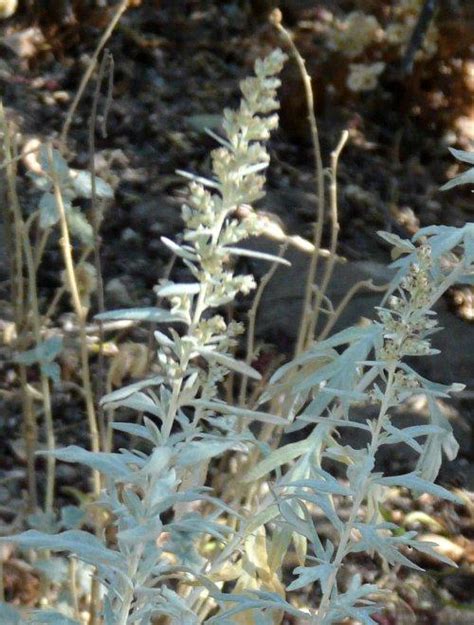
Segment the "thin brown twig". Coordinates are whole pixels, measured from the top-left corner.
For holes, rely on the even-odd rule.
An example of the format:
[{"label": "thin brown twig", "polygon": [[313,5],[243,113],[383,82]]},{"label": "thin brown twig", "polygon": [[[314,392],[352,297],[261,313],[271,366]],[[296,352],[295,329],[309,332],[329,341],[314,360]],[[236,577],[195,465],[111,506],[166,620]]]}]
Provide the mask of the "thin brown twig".
[{"label": "thin brown twig", "polygon": [[[97,300],[99,313],[105,313],[104,282],[102,272],[100,227],[102,219],[101,209],[97,206],[97,198],[95,164],[95,132],[97,117],[97,108],[102,84],[106,69],[110,62],[111,55],[106,49],[99,68],[89,124],[89,166],[91,178],[91,207],[94,247],[94,261],[97,284]],[[103,323],[100,319],[99,326],[98,374],[96,389],[98,398],[103,396],[105,387],[105,366],[103,348],[105,338],[103,328]],[[107,434],[107,429],[105,423],[103,408],[99,401],[97,412],[102,448],[105,449]]]},{"label": "thin brown twig", "polygon": [[[56,172],[54,168],[52,146],[48,145],[48,157],[57,209],[58,210],[61,235],[60,243],[65,267],[66,279],[72,302],[79,324],[81,349],[81,370],[82,382],[85,394],[86,409],[88,418],[92,452],[100,452],[99,435],[94,405],[89,363],[86,328],[87,308],[82,305],[75,271],[71,243],[63,199]],[[100,491],[100,476],[97,470],[93,471],[94,494],[98,495]]]},{"label": "thin brown twig", "polygon": [[11,165],[21,160],[26,156],[38,152],[42,146],[40,144],[35,147],[24,152],[14,157],[6,158],[0,163],[0,171],[7,168]]},{"label": "thin brown twig", "polygon": [[[281,263],[274,261],[270,268],[262,278],[256,292],[252,306],[248,313],[249,324],[248,325],[246,351],[246,364],[250,366],[255,354],[255,329],[257,313],[263,293]],[[241,382],[239,396],[239,405],[242,406],[246,405],[248,379],[248,375],[243,375]],[[290,243],[286,242],[279,247],[278,258],[283,258]]]},{"label": "thin brown twig", "polygon": [[[0,101],[0,119],[3,135],[3,151],[7,182],[7,193],[8,201],[5,205],[5,224],[10,227],[8,240],[12,242],[11,280],[12,300],[14,304],[15,322],[19,338],[18,349],[26,348],[24,333],[26,324],[25,307],[25,281],[23,275],[23,219],[16,189],[16,164],[19,158],[13,157],[9,127],[4,112],[3,105]],[[37,485],[35,459],[37,447],[37,425],[31,395],[28,390],[28,382],[26,366],[20,363],[18,367],[21,389],[24,435],[27,460],[28,506],[30,512],[34,512],[37,507]]]},{"label": "thin brown twig", "polygon": [[[29,309],[35,345],[38,348],[42,341],[41,318],[38,297],[35,260],[28,230],[35,219],[31,218],[25,222],[22,217],[21,210],[16,190],[16,167],[12,164],[7,170],[11,206],[15,216],[16,226],[15,233],[21,243],[22,255],[25,261],[28,280],[27,286]],[[41,394],[44,410],[46,437],[48,451],[55,452],[55,439],[50,386],[48,377],[40,363],[39,372],[40,376]],[[53,509],[55,485],[55,458],[51,452],[47,457],[46,485],[45,494],[45,511],[50,514]],[[4,126],[4,138],[7,155],[10,159],[17,149],[12,149],[12,140],[8,126],[5,121]],[[33,413],[28,418],[35,421],[28,426],[36,431],[36,419]],[[20,378],[27,384],[26,368]],[[30,393],[26,385],[23,392],[29,395]],[[31,458],[32,469],[34,470],[34,460]],[[26,324],[26,318],[22,324],[24,330]],[[31,448],[29,452],[35,454]]]},{"label": "thin brown twig", "polygon": [[307,348],[314,339],[317,331],[317,327],[322,300],[325,295],[334,271],[336,260],[337,245],[340,226],[338,219],[337,177],[338,162],[341,153],[349,137],[349,132],[345,129],[342,133],[339,143],[331,154],[330,187],[329,191],[330,205],[331,232],[330,251],[329,257],[326,263],[323,278],[317,294],[316,295],[312,318],[311,318],[305,347]]},{"label": "thin brown twig", "polygon": [[114,61],[113,55],[107,51],[108,60],[109,66],[108,71],[108,81],[107,94],[102,117],[101,126],[101,130],[103,138],[105,138],[108,136],[107,131],[107,125],[108,117],[112,103],[113,99],[114,73],[115,66]]},{"label": "thin brown twig", "polygon": [[[53,419],[50,387],[48,378],[40,365],[40,379],[45,419],[46,433],[48,453],[46,460],[47,464],[47,472],[45,506],[45,510],[48,514],[52,512],[54,503],[55,479],[55,458],[53,454],[55,447],[54,422]],[[36,276],[36,270],[33,252],[29,238],[24,231],[23,236],[24,255],[25,255],[28,277],[28,297],[31,309],[33,326],[33,332],[36,346],[40,345],[42,341],[41,318],[39,307],[38,294]]]},{"label": "thin brown twig", "polygon": [[345,295],[339,304],[318,338],[319,341],[326,339],[332,329],[342,313],[354,296],[361,290],[366,289],[375,292],[386,292],[390,285],[389,283],[382,285],[374,285],[372,279],[360,281],[353,285]]},{"label": "thin brown twig", "polygon": [[[58,287],[52,300],[43,318],[44,322],[46,323],[52,318],[62,296],[66,293],[67,289],[67,285],[63,285],[60,287]],[[81,267],[93,250],[91,247],[87,247],[82,253],[77,264],[77,267]]]},{"label": "thin brown twig", "polygon": [[[86,327],[88,308],[83,306],[80,296],[72,252],[72,248],[64,204],[57,174],[54,168],[52,145],[48,145],[48,158],[57,210],[58,210],[61,235],[60,243],[65,267],[66,280],[75,312],[78,320],[80,340],[81,372],[81,378],[91,441],[91,448],[94,453],[100,453],[100,439],[91,378]],[[89,625],[95,625],[99,622],[100,604],[100,586],[97,576],[93,576],[91,583],[91,593]],[[96,498],[99,496],[101,488],[101,478],[98,470],[94,469],[92,474],[93,478],[93,492]],[[100,535],[103,526],[98,516],[96,517],[95,529],[96,535]]]},{"label": "thin brown twig", "polygon": [[122,0],[118,6],[108,26],[102,36],[95,50],[81,81],[73,101],[68,111],[66,118],[60,137],[60,145],[64,148],[66,144],[69,131],[73,118],[81,98],[97,64],[99,56],[120,20],[122,16],[128,8],[129,0]]},{"label": "thin brown twig", "polygon": [[316,188],[318,201],[316,219],[313,239],[314,249],[307,275],[304,300],[298,336],[296,344],[295,356],[299,355],[306,345],[308,333],[308,324],[310,320],[310,312],[313,308],[312,303],[313,291],[312,287],[315,279],[322,239],[325,210],[325,195],[324,172],[318,128],[315,113],[312,80],[306,69],[305,61],[300,54],[289,32],[281,23],[282,16],[280,10],[275,8],[270,17],[272,23],[286,42],[295,60],[303,82],[307,107],[310,132],[314,155]]}]

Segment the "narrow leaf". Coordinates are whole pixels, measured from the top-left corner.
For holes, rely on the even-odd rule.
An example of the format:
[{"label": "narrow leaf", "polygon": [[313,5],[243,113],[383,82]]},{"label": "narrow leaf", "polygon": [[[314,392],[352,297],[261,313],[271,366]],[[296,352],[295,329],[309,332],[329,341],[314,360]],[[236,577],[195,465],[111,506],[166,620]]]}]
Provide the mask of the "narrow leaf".
[{"label": "narrow leaf", "polygon": [[291,263],[287,260],[281,257],[270,254],[243,248],[233,247],[225,247],[225,250],[231,254],[259,259],[277,263],[287,266],[291,266]]},{"label": "narrow leaf", "polygon": [[140,308],[120,309],[99,314],[95,316],[95,319],[102,320],[120,320],[143,321],[158,323],[185,322],[187,321],[184,315],[180,315],[177,313],[172,313],[167,310],[154,307],[147,308]]},{"label": "narrow leaf", "polygon": [[223,366],[229,369],[237,372],[259,381],[261,377],[260,373],[253,368],[242,361],[239,361],[226,354],[221,353],[204,347],[197,347],[196,351],[210,362],[214,361]]}]

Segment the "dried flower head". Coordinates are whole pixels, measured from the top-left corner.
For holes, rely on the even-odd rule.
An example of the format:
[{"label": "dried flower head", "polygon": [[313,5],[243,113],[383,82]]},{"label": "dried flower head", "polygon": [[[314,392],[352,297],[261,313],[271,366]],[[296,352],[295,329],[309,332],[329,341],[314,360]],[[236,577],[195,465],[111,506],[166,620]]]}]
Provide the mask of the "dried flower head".
[{"label": "dried flower head", "polygon": [[363,53],[365,49],[374,44],[381,41],[383,37],[383,31],[377,19],[372,15],[367,15],[359,11],[353,11],[343,20],[337,20],[333,28],[330,33],[329,44],[330,48],[338,51],[350,58],[354,58]]},{"label": "dried flower head", "polygon": [[350,64],[350,72],[347,81],[347,85],[351,91],[355,92],[368,91],[375,89],[378,83],[378,76],[384,71],[385,63],[380,62],[369,64]]},{"label": "dried flower head", "polygon": [[[398,47],[401,53],[404,51],[414,31],[423,4],[421,0],[401,0],[394,10],[394,21],[388,25],[385,31],[385,37],[388,43]],[[418,60],[430,58],[436,54],[438,47],[438,43],[439,33],[436,25],[432,23],[425,34],[420,48],[414,57]]]}]

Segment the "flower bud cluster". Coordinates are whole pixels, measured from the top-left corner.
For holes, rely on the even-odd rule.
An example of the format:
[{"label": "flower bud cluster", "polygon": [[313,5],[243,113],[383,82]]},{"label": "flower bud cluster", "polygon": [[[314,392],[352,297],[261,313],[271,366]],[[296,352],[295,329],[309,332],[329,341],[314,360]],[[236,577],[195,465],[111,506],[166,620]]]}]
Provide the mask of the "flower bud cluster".
[{"label": "flower bud cluster", "polygon": [[351,91],[355,92],[368,91],[375,89],[378,83],[378,78],[385,68],[385,63],[381,62],[378,62],[369,64],[351,63],[350,66],[350,72],[347,81],[347,85]]},{"label": "flower bud cluster", "polygon": [[[398,296],[392,296],[389,301],[390,309],[382,308],[378,310],[378,316],[384,328],[384,343],[378,354],[379,359],[389,361],[397,361],[406,356],[415,356],[428,355],[432,353],[430,342],[426,337],[432,333],[437,324],[436,320],[432,318],[433,313],[429,310],[436,287],[436,284],[431,274],[432,264],[430,247],[422,244],[416,251],[417,261],[411,264],[407,275],[401,280]],[[400,378],[400,382],[409,382]]]},{"label": "flower bud cluster", "polygon": [[338,51],[351,59],[363,53],[365,49],[374,43],[382,40],[383,36],[383,30],[376,18],[372,15],[368,15],[360,11],[353,11],[343,20],[336,20],[330,36],[329,44],[330,48]]},{"label": "flower bud cluster", "polygon": [[[266,58],[255,63],[255,76],[243,80],[240,85],[243,97],[239,109],[225,110],[222,125],[223,137],[213,135],[221,145],[211,153],[212,173],[211,179],[191,175],[188,200],[182,207],[182,216],[185,224],[184,241],[181,245],[174,244],[171,248],[183,261],[191,272],[195,282],[181,288],[170,281],[160,284],[169,292],[162,295],[169,300],[172,313],[187,322],[189,327],[186,335],[182,337],[172,330],[173,340],[167,345],[166,336],[159,349],[159,360],[163,373],[170,379],[175,380],[184,374],[189,364],[189,360],[198,354],[200,348],[211,346],[216,353],[227,354],[236,345],[236,338],[241,331],[239,324],[227,324],[220,315],[211,316],[209,311],[233,301],[239,293],[247,294],[256,286],[252,275],[234,275],[231,258],[241,250],[233,246],[246,238],[259,234],[262,228],[261,221],[251,207],[252,203],[262,197],[265,180],[264,172],[270,159],[264,143],[278,123],[278,116],[272,113],[279,108],[276,91],[280,84],[277,76],[287,56],[277,49]],[[225,369],[216,360],[208,363],[206,386],[208,393],[225,374]]]},{"label": "flower bud cluster", "polygon": [[[369,91],[376,88],[380,74],[384,71],[386,63],[381,61],[381,44],[389,44],[384,47],[390,58],[390,48],[400,55],[404,53],[417,23],[424,0],[398,0],[392,9],[390,22],[383,26],[379,22],[375,16],[361,11],[352,11],[343,19],[334,19],[328,32],[328,39],[327,44],[330,49],[338,52],[350,59],[356,59],[360,62],[350,64],[350,70],[346,83],[348,88],[354,92]],[[439,35],[435,25],[431,24],[424,37],[420,48],[416,53],[415,60],[428,59],[434,56],[437,52]]]},{"label": "flower bud cluster", "polygon": [[[236,110],[225,110],[223,124],[224,138],[216,137],[222,145],[211,153],[213,179],[196,178],[189,186],[189,199],[182,208],[182,214],[186,227],[184,238],[187,243],[185,261],[195,277],[205,288],[205,301],[201,301],[201,315],[206,309],[222,305],[234,299],[239,292],[245,294],[256,286],[252,276],[235,276],[230,267],[231,255],[226,246],[235,244],[248,237],[258,234],[261,229],[257,216],[249,205],[263,196],[265,177],[262,173],[269,164],[269,155],[263,143],[278,124],[278,115],[269,115],[279,107],[275,92],[281,82],[275,75],[280,72],[286,57],[280,50],[276,50],[266,58],[255,63],[255,76],[242,81],[240,85],[243,97],[240,107]],[[174,310],[183,311],[189,305],[183,296],[172,300]],[[245,215],[236,218],[240,205],[249,206]],[[222,327],[220,332],[226,334]]]}]

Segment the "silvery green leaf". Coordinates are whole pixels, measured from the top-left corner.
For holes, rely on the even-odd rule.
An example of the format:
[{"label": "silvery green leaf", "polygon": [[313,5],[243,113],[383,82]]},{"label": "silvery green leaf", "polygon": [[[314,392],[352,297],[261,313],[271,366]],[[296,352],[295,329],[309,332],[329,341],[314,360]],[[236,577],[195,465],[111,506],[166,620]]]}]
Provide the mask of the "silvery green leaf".
[{"label": "silvery green leaf", "polygon": [[137,545],[141,543],[148,543],[157,540],[162,532],[163,528],[163,525],[159,517],[150,519],[143,523],[127,529],[121,530],[117,533],[117,539],[122,543],[130,545]]},{"label": "silvery green leaf", "polygon": [[361,392],[349,389],[344,389],[332,388],[331,386],[325,385],[318,391],[323,394],[326,393],[334,397],[343,398],[350,400],[352,402],[361,402],[365,401],[369,398],[366,393]]},{"label": "silvery green leaf", "polygon": [[111,597],[107,595],[104,598],[103,615],[104,621],[104,625],[117,625],[117,620],[114,614],[114,611],[112,606]]},{"label": "silvery green leaf", "polygon": [[55,336],[48,339],[41,344],[37,348],[38,352],[39,360],[48,362],[53,360],[61,351],[63,346],[63,341],[62,337]]},{"label": "silvery green leaf", "polygon": [[84,245],[92,245],[94,240],[93,230],[91,225],[87,220],[84,214],[81,213],[80,210],[72,206],[68,208],[65,201],[65,206],[68,225],[72,234],[78,238]]},{"label": "silvery green leaf", "polygon": [[387,534],[388,527],[383,524],[380,525],[357,523],[353,525],[360,533],[360,539],[351,544],[348,552],[355,553],[375,551],[384,559],[391,564],[398,564],[420,571],[424,570],[411,561],[399,551],[400,546],[404,544],[409,544],[409,535],[406,539],[402,536],[391,536]]},{"label": "silvery green leaf", "polygon": [[347,446],[341,449],[343,454],[350,457],[353,462],[348,465],[346,473],[353,491],[358,492],[366,487],[368,481],[374,468],[374,456],[364,449],[356,450]]},{"label": "silvery green leaf", "polygon": [[171,240],[166,237],[161,237],[161,241],[177,256],[181,258],[185,259],[189,261],[196,261],[197,257],[193,250],[187,246],[178,245],[178,244]]},{"label": "silvery green leaf", "polygon": [[79,528],[86,519],[86,515],[85,510],[77,506],[72,505],[68,505],[61,508],[61,524],[62,528],[67,529],[75,529]]},{"label": "silvery green leaf", "polygon": [[113,479],[125,479],[129,477],[131,472],[127,465],[124,454],[110,453],[101,452],[99,453],[90,452],[80,447],[72,445],[50,452],[41,452],[42,455],[52,454],[56,459],[67,462],[83,464],[97,470]]},{"label": "silvery green leaf", "polygon": [[375,584],[361,584],[360,575],[354,575],[351,581],[349,587],[345,593],[338,593],[337,600],[333,602],[331,612],[327,615],[334,620],[327,620],[327,625],[334,622],[351,615],[355,618],[360,620],[364,623],[370,623],[370,625],[377,625],[375,621],[371,620],[365,620],[364,615],[368,609],[370,614],[375,612],[376,607],[362,608],[355,608],[358,602],[362,602],[367,605],[373,606],[373,602],[368,598],[372,595],[382,593]]},{"label": "silvery green leaf", "polygon": [[269,570],[278,571],[281,565],[285,556],[288,552],[292,541],[294,546],[298,562],[304,564],[307,554],[308,542],[306,538],[294,531],[292,528],[280,523],[276,527],[272,528],[272,533],[271,548],[269,551],[268,564]]},{"label": "silvery green leaf", "polygon": [[175,592],[164,585],[160,590],[160,594],[155,597],[158,614],[170,616],[173,623],[191,625],[198,625],[199,622],[196,616],[186,604],[186,601]]},{"label": "silvery green leaf", "polygon": [[306,412],[297,417],[297,421],[289,425],[286,429],[287,432],[291,432],[306,427],[306,423],[323,423],[338,427],[360,429],[364,431],[370,431],[368,424],[352,421],[348,421],[341,419],[333,419],[335,418],[307,415]]},{"label": "silvery green leaf", "polygon": [[[208,132],[209,129],[219,130],[222,125],[222,115],[216,114],[203,113],[199,114],[190,115],[186,117],[186,123],[194,130],[200,132]],[[211,136],[215,135],[213,133]],[[210,132],[207,134],[211,134]]]},{"label": "silvery green leaf", "polygon": [[[314,387],[322,382],[326,382],[328,386],[338,389],[352,391],[356,385],[356,380],[358,376],[358,368],[360,361],[364,361],[374,347],[375,340],[380,336],[380,329],[374,324],[370,324],[359,336],[356,340],[351,341],[350,345],[336,358],[333,361],[317,370],[312,374],[305,376],[305,379],[298,383],[295,388],[296,391]],[[331,399],[329,395],[325,397],[320,395],[312,403],[310,409],[316,414],[326,407]],[[336,346],[332,343],[331,347]]]},{"label": "silvery green leaf", "polygon": [[54,557],[49,557],[49,559],[38,559],[34,564],[34,568],[48,579],[52,583],[60,585],[68,581],[69,571],[68,562],[66,558]]},{"label": "silvery green leaf", "polygon": [[[310,502],[321,509],[321,510],[339,534],[342,534],[344,526],[335,509],[333,500],[327,495],[314,494],[297,488],[293,494],[301,500]],[[288,485],[293,488],[293,482]]]},{"label": "silvery green leaf", "polygon": [[[77,196],[84,198],[92,198],[92,177],[89,171],[72,171],[72,184]],[[96,196],[101,199],[114,199],[114,192],[111,186],[100,177],[96,176],[95,178]]]},{"label": "silvery green leaf", "polygon": [[280,264],[287,266],[291,266],[291,263],[287,260],[281,257],[270,254],[265,253],[243,248],[231,247],[226,246],[224,249],[229,253],[235,255],[254,258],[261,260],[264,260]]},{"label": "silvery green leaf", "polygon": [[468,275],[469,274],[464,274],[459,277],[458,282],[460,284],[470,285],[474,285],[474,274]]},{"label": "silvery green leaf", "polygon": [[0,603],[0,622],[4,625],[26,625],[19,612],[12,607],[4,603]]},{"label": "silvery green leaf", "polygon": [[378,625],[379,622],[370,617],[380,611],[380,606],[360,607],[355,607],[350,605],[339,607],[335,601],[331,610],[330,609],[321,623],[321,625],[333,625],[349,618],[350,618],[353,623],[354,621],[363,625]]},{"label": "silvery green leaf", "polygon": [[27,625],[80,625],[78,621],[65,616],[65,615],[60,612],[45,610],[36,610],[32,611],[28,617]]},{"label": "silvery green leaf", "polygon": [[113,402],[109,401],[106,403],[111,407],[126,407],[141,412],[149,413],[160,418],[164,418],[164,414],[160,405],[155,402],[152,398],[145,393],[141,392],[136,392],[129,395],[129,396],[118,401]]},{"label": "silvery green leaf", "polygon": [[465,389],[465,385],[456,383],[446,385],[436,382],[434,382],[420,375],[411,367],[403,362],[398,363],[398,367],[407,373],[413,376],[424,390],[427,395],[434,397],[438,397],[445,398],[449,397],[451,393],[459,392]]},{"label": "silvery green leaf", "polygon": [[188,443],[178,452],[176,462],[178,466],[182,466],[197,465],[204,460],[212,458],[220,455],[236,446],[233,441],[214,441],[205,439],[202,441],[192,441]]},{"label": "silvery green leaf", "polygon": [[38,208],[40,212],[40,226],[45,229],[50,227],[56,224],[59,220],[59,215],[56,202],[55,196],[51,193],[45,193],[41,196]]},{"label": "silvery green leaf", "polygon": [[54,384],[58,385],[61,380],[61,369],[58,363],[52,362],[47,363],[41,363],[40,366],[41,370],[44,375],[52,380]]},{"label": "silvery green leaf", "polygon": [[317,581],[321,584],[322,593],[326,593],[328,581],[334,570],[334,565],[326,563],[310,567],[298,567],[294,569],[293,573],[299,577],[287,586],[287,591],[291,591],[303,588],[304,587]]},{"label": "silvery green leaf", "polygon": [[157,323],[188,322],[184,315],[176,313],[172,313],[168,310],[155,307],[143,308],[138,308],[120,309],[95,315],[95,319],[102,320],[119,320],[142,321]]},{"label": "silvery green leaf", "polygon": [[428,555],[432,558],[439,561],[452,567],[457,567],[456,563],[448,557],[444,555],[438,550],[436,550],[437,545],[438,546],[436,542],[432,542],[417,540],[409,540],[409,546],[414,549],[420,552],[424,553]]},{"label": "silvery green leaf", "polygon": [[394,260],[402,254],[411,253],[415,251],[415,246],[408,239],[403,239],[394,233],[387,232],[383,231],[378,231],[377,233],[380,237],[386,241],[392,246],[391,257]]},{"label": "silvery green leaf", "polygon": [[474,152],[470,152],[456,149],[450,147],[449,150],[454,157],[459,160],[474,165]]},{"label": "silvery green leaf", "polygon": [[443,450],[446,455],[447,459],[450,461],[454,460],[457,456],[460,448],[460,446],[454,435],[452,431],[448,433],[444,432],[443,435],[442,446]]},{"label": "silvery green leaf", "polygon": [[324,340],[322,343],[316,344],[314,348],[310,348],[310,352],[314,350],[317,354],[319,350],[324,349],[338,347],[345,344],[349,344],[361,341],[369,344],[373,344],[381,332],[380,327],[373,323],[368,324],[370,325],[362,326],[354,326],[344,329]]},{"label": "silvery green leaf", "polygon": [[284,600],[276,593],[268,593],[256,591],[247,591],[247,595],[216,593],[212,595],[218,602],[228,602],[236,604],[228,610],[226,610],[221,614],[213,617],[206,621],[206,625],[210,625],[218,622],[221,617],[227,618],[248,610],[261,610],[265,609],[282,610],[299,617],[306,614],[295,608]]},{"label": "silvery green leaf", "polygon": [[440,187],[440,190],[443,191],[448,190],[454,187],[465,184],[474,184],[474,167],[469,169],[465,172],[457,176]]},{"label": "silvery green leaf", "polygon": [[[459,450],[459,445],[454,436],[452,426],[448,419],[442,411],[438,402],[432,397],[428,396],[427,398],[430,414],[430,418],[434,426],[442,430],[439,434],[435,432],[433,435],[429,436],[425,444],[424,454],[428,455],[430,452],[434,452],[430,444],[433,439],[437,439],[449,461],[455,460]],[[429,481],[434,481],[437,475],[437,471],[434,477]],[[426,476],[419,474],[427,480]]]},{"label": "silvery green leaf", "polygon": [[239,361],[226,354],[215,351],[205,347],[196,347],[196,351],[208,361],[215,362],[233,371],[235,371],[256,380],[261,380],[261,374],[253,368],[242,361]]},{"label": "silvery green leaf", "polygon": [[199,293],[202,287],[201,283],[171,283],[155,289],[156,294],[160,297],[171,297],[179,295],[194,295]]},{"label": "silvery green leaf", "polygon": [[425,492],[457,504],[462,504],[462,500],[458,496],[444,488],[419,477],[415,472],[396,476],[375,478],[374,482],[387,486],[401,486],[409,489],[415,492]]},{"label": "silvery green leaf", "polygon": [[100,401],[101,405],[111,402],[117,402],[144,388],[152,386],[158,386],[162,384],[165,379],[161,376],[154,376],[156,377],[149,378],[130,384],[105,395]]},{"label": "silvery green leaf", "polygon": [[273,451],[250,470],[242,479],[246,482],[252,482],[261,478],[276,469],[313,449],[316,443],[310,438],[293,443],[290,443]]},{"label": "silvery green leaf", "polygon": [[328,360],[337,357],[338,353],[334,350],[325,348],[324,344],[319,343],[316,347],[311,348],[293,360],[278,368],[276,372],[271,377],[269,382],[271,385],[275,384],[279,381],[291,370],[312,362],[316,359],[327,358]]},{"label": "silvery green leaf", "polygon": [[416,467],[417,474],[422,478],[433,483],[438,475],[442,460],[442,451],[444,451],[449,460],[453,460],[457,455],[460,446],[454,437],[451,424],[441,410],[437,400],[428,394],[427,399],[429,408],[430,418],[435,427],[440,431],[429,434],[425,442]]},{"label": "silvery green leaf", "polygon": [[161,345],[167,347],[172,347],[175,345],[174,344],[173,340],[163,333],[159,331],[154,331],[154,336],[157,342]]},{"label": "silvery green leaf", "polygon": [[5,538],[0,538],[0,543],[13,543],[27,549],[46,549],[56,552],[67,552],[75,555],[84,562],[94,565],[103,564],[126,570],[126,563],[123,558],[118,552],[107,549],[99,539],[87,532],[79,530],[70,530],[54,535],[42,533],[35,530],[28,530],[28,531],[12,536]]},{"label": "silvery green leaf", "polygon": [[160,447],[162,444],[162,436],[161,432],[156,424],[152,420],[145,416],[144,415],[143,421],[146,428],[152,438],[155,445]]},{"label": "silvery green leaf", "polygon": [[115,430],[122,431],[136,437],[144,439],[153,444],[156,442],[153,437],[145,426],[139,424],[122,422],[114,422],[111,427]]},{"label": "silvery green leaf", "polygon": [[50,191],[52,188],[52,184],[50,180],[46,176],[40,175],[31,171],[27,171],[26,175],[33,183],[38,190],[44,192]]},{"label": "silvery green leaf", "polygon": [[168,531],[175,532],[184,532],[194,536],[209,534],[219,540],[224,541],[227,535],[233,532],[231,528],[221,523],[214,522],[195,513],[190,514],[170,523],[166,527]]},{"label": "silvery green leaf", "polygon": [[[213,131],[211,127],[208,127],[204,129],[206,133],[207,134],[211,137],[218,143],[228,149],[232,149],[232,147],[231,143]],[[222,117],[220,116],[219,128],[216,128],[216,130],[220,130],[222,127]]]},{"label": "silvery green leaf", "polygon": [[386,241],[391,245],[395,247],[398,247],[410,253],[415,251],[415,247],[411,241],[407,239],[403,239],[399,236],[394,233],[390,232],[382,231],[377,231],[377,235]]},{"label": "silvery green leaf", "polygon": [[242,176],[247,176],[265,170],[269,165],[269,161],[268,161],[243,166],[238,169],[238,175]]},{"label": "silvery green leaf", "polygon": [[[437,226],[436,235],[430,239],[429,243],[431,250],[431,255],[434,260],[438,259],[444,254],[454,249],[463,240],[463,230],[455,227],[447,226]],[[452,184],[456,179],[444,186],[445,188],[449,188],[456,185]],[[420,236],[420,231],[412,238],[418,240]],[[474,175],[474,170],[468,170],[473,172]]]},{"label": "silvery green leaf", "polygon": [[52,511],[47,511],[37,510],[36,512],[32,513],[27,516],[27,521],[30,528],[49,534],[57,533],[60,529],[60,526],[57,521],[56,514]]},{"label": "silvery green leaf", "polygon": [[69,166],[58,150],[54,149],[51,150],[51,163],[50,160],[50,152],[47,145],[42,145],[39,150],[38,161],[43,171],[48,173],[52,173],[54,172],[58,180],[59,185],[61,186],[69,180],[70,174]]},{"label": "silvery green leaf", "polygon": [[276,504],[273,504],[257,513],[247,520],[242,533],[245,537],[246,536],[252,533],[262,525],[269,522],[274,520],[279,514],[279,510]]},{"label": "silvery green leaf", "polygon": [[325,471],[325,479],[304,479],[291,481],[290,486],[297,488],[309,488],[316,492],[327,494],[338,495],[349,497],[353,495],[353,491],[333,477]]},{"label": "silvery green leaf", "polygon": [[432,425],[427,425],[413,426],[401,429],[396,428],[387,422],[384,426],[385,431],[390,435],[384,440],[384,444],[395,444],[403,441],[418,453],[422,453],[423,447],[415,439],[421,436],[425,436],[429,434],[443,434],[444,430],[438,426]]},{"label": "silvery green leaf", "polygon": [[123,503],[127,509],[135,519],[143,519],[145,512],[144,503],[140,497],[131,489],[124,489],[122,493]]},{"label": "silvery green leaf", "polygon": [[[474,251],[474,223],[467,223],[463,229],[464,231],[463,243],[464,247],[464,257],[463,259],[465,268],[470,270],[470,276],[465,276],[468,277],[473,278]],[[460,278],[460,283],[462,280]]]},{"label": "silvery green leaf", "polygon": [[176,173],[188,179],[198,183],[206,187],[215,189],[219,189],[220,187],[219,183],[210,179],[181,170],[176,170]]},{"label": "silvery green leaf", "polygon": [[161,446],[155,448],[143,466],[140,470],[140,474],[156,477],[162,473],[164,469],[168,467],[170,463],[172,452],[169,447]]},{"label": "silvery green leaf", "polygon": [[320,560],[325,561],[325,552],[312,520],[311,514],[303,502],[293,498],[290,503],[286,500],[280,501],[278,505],[282,518],[288,523],[290,527],[303,536],[313,545],[317,556]]},{"label": "silvery green leaf", "polygon": [[268,413],[231,406],[227,404],[216,401],[209,401],[198,399],[189,402],[189,405],[207,409],[223,414],[239,418],[252,420],[267,423],[272,423],[278,425],[286,425],[288,420]]},{"label": "silvery green leaf", "polygon": [[25,352],[20,353],[16,356],[15,361],[26,365],[30,365],[36,363],[45,363],[50,362],[59,354],[62,349],[63,344],[62,337],[54,336],[39,344],[34,348]]}]

